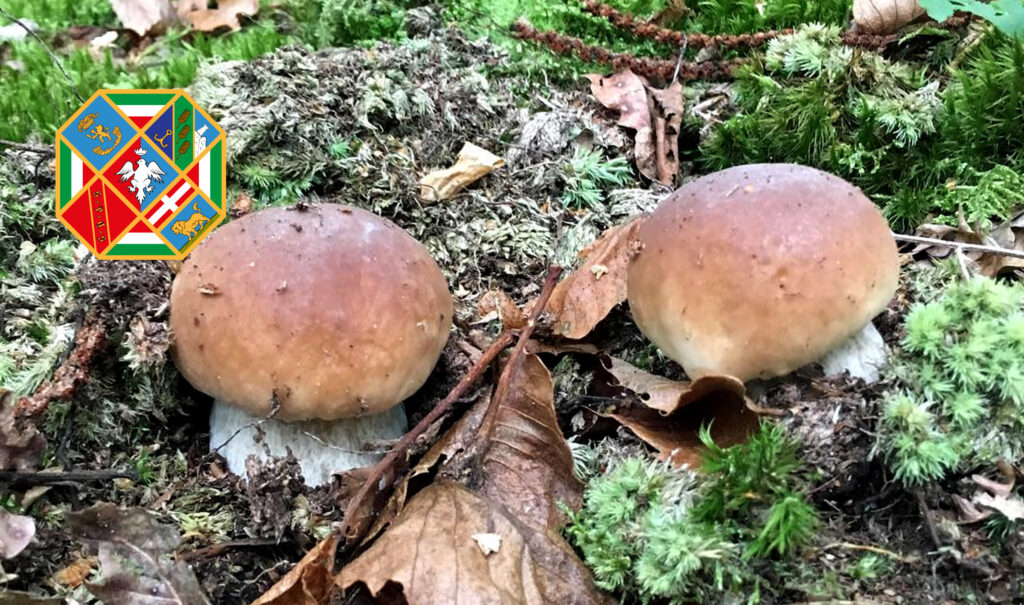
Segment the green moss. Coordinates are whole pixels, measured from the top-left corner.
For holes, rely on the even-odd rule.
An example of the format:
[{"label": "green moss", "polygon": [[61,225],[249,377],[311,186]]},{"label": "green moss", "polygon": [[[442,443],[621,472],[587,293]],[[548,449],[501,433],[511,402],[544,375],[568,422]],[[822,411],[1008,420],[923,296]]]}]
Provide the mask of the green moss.
[{"label": "green moss", "polygon": [[758,602],[763,582],[756,572],[758,560],[791,558],[811,542],[818,523],[817,513],[802,493],[807,486],[794,444],[779,427],[765,422],[746,444],[721,449],[704,430],[701,436],[708,450],[702,465],[706,478],[702,480],[689,471],[635,457],[613,461],[609,473],[592,479],[585,490],[583,509],[571,513],[566,533],[581,552],[601,588],[639,596],[643,602],[666,600],[671,603],[718,602],[726,595],[746,594],[748,602]]},{"label": "green moss", "polygon": [[877,449],[889,463],[897,479],[911,485],[942,479],[951,473],[991,464],[1002,458],[1015,464],[1024,454],[1024,286],[1003,284],[980,278],[952,285],[938,300],[914,307],[906,317],[904,338],[893,369],[898,385],[885,399]]}]

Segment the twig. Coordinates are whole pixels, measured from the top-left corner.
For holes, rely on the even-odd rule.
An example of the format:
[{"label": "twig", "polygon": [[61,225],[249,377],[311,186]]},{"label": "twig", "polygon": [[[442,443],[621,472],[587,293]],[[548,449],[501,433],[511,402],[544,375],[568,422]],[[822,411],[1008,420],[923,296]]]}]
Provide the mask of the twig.
[{"label": "twig", "polygon": [[85,101],[76,84],[64,67],[61,61],[49,46],[30,28],[18,19],[14,17],[0,5],[0,14],[23,29],[39,43],[47,52],[50,56],[52,60],[62,73],[70,85],[75,95],[78,99],[80,103],[84,103]]},{"label": "twig", "polygon": [[180,553],[176,556],[178,560],[188,562],[197,559],[208,558],[217,556],[230,549],[272,546],[278,546],[282,544],[280,541],[269,539],[240,539],[214,544],[210,546]]},{"label": "twig", "polygon": [[409,449],[421,434],[427,431],[430,426],[450,410],[453,406],[480,377],[493,360],[513,342],[512,333],[504,332],[492,344],[446,397],[433,408],[414,428],[410,430],[382,460],[372,467],[366,479],[358,491],[348,503],[342,522],[336,531],[345,536],[348,541],[353,542],[361,535],[366,525],[356,518],[363,507],[363,503],[371,494],[372,489],[382,491],[393,484],[393,476],[385,479],[386,475],[396,467],[399,460]]},{"label": "twig", "polygon": [[920,559],[915,556],[907,556],[879,547],[868,545],[863,545],[846,542],[835,542],[824,547],[824,551],[839,547],[848,549],[864,551],[880,554],[899,561],[906,564],[916,564]]},{"label": "twig", "polygon": [[[362,512],[366,500],[394,486],[399,462],[421,435],[427,431],[437,420],[450,411],[453,406],[480,377],[488,366],[513,342],[512,332],[505,331],[497,338],[447,396],[411,430],[401,440],[388,455],[373,467],[358,491],[349,502],[342,522],[336,530],[344,536],[348,544],[354,544],[367,528],[369,519],[357,518]],[[519,334],[516,346],[510,356],[510,363],[522,355],[530,335],[547,305],[561,271],[560,267],[550,267],[543,289],[531,311],[527,324]]]},{"label": "twig", "polygon": [[15,485],[49,485],[63,483],[79,483],[95,481],[104,481],[113,479],[124,478],[132,480],[138,480],[138,475],[134,470],[126,469],[111,469],[107,470],[87,470],[51,472],[0,471],[0,482]]},{"label": "twig", "polygon": [[957,248],[966,251],[975,251],[1016,258],[1024,258],[1024,250],[1015,250],[986,245],[965,243],[920,236],[912,236],[893,233],[893,238],[898,241],[926,244],[936,246],[952,248]]},{"label": "twig", "polygon": [[919,509],[924,519],[932,542],[936,549],[941,549],[944,545],[939,536],[933,515],[925,500],[924,493],[917,491],[915,494]]},{"label": "twig", "polygon": [[54,155],[54,148],[49,146],[21,143],[0,139],[0,146],[5,146],[17,150],[30,152],[47,155]]}]

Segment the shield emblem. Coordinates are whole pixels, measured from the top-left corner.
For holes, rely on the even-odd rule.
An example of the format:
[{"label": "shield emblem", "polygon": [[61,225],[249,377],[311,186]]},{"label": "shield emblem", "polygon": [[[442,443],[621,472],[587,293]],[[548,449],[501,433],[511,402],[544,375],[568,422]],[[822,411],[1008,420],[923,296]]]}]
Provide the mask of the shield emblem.
[{"label": "shield emblem", "polygon": [[182,259],[225,217],[226,163],[226,136],[222,128],[182,90],[99,90],[57,131],[57,160],[56,213],[60,221],[100,259]]}]

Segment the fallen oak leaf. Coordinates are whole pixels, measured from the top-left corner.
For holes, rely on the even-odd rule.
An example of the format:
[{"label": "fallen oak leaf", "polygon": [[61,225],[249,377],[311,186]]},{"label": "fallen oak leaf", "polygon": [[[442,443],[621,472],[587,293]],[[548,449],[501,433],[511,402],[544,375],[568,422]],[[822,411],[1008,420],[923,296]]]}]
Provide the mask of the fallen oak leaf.
[{"label": "fallen oak leaf", "polygon": [[477,311],[482,319],[489,319],[493,313],[495,319],[501,320],[504,329],[522,329],[526,324],[526,318],[522,311],[507,294],[499,290],[491,290],[482,295],[477,305]]},{"label": "fallen oak leaf", "polygon": [[[584,338],[617,305],[626,300],[627,288],[627,271],[630,260],[637,251],[639,229],[645,217],[640,216],[627,223],[609,228],[594,242],[579,254],[584,260],[583,265],[557,284],[547,306],[548,322],[556,335],[574,339]],[[596,266],[603,268],[598,272],[593,271]]]},{"label": "fallen oak leaf", "polygon": [[67,513],[66,518],[72,534],[91,549],[96,551],[104,580],[102,584],[85,584],[91,593],[109,605],[129,604],[134,605],[169,604],[192,605],[209,604],[191,568],[185,563],[174,559],[173,553],[182,540],[176,528],[158,523],[148,512],[141,508],[120,509],[112,503],[102,503],[80,512]]},{"label": "fallen oak leaf", "polygon": [[1024,501],[1017,495],[1001,496],[984,493],[979,493],[971,500],[974,504],[994,510],[1001,514],[1007,519],[1011,521],[1015,521],[1024,520]]},{"label": "fallen oak leaf", "polygon": [[333,532],[310,551],[281,579],[250,605],[327,605],[330,601],[334,590],[333,571],[335,555],[341,536]]},{"label": "fallen oak leaf", "polygon": [[593,95],[604,106],[620,113],[617,124],[635,131],[634,148],[634,157],[638,170],[648,179],[672,186],[678,173],[678,139],[683,113],[682,85],[678,80],[665,89],[657,89],[651,86],[646,79],[627,69],[608,77],[597,74],[587,74]]},{"label": "fallen oak leaf", "polygon": [[217,9],[208,9],[194,10],[187,13],[185,18],[189,21],[194,29],[205,32],[211,32],[221,28],[228,28],[234,32],[242,28],[238,18],[240,16],[253,17],[259,12],[259,0],[219,0]]},{"label": "fallen oak leaf", "polygon": [[419,198],[426,204],[449,199],[479,179],[504,165],[504,159],[472,143],[466,142],[460,151],[456,163],[449,168],[432,172],[423,177],[419,182],[420,188]]}]

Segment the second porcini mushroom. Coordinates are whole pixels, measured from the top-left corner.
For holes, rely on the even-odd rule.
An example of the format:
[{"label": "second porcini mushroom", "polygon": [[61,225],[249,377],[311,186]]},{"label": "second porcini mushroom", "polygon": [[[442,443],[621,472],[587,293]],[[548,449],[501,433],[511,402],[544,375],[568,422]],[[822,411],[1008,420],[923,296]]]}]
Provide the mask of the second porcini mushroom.
[{"label": "second porcini mushroom", "polygon": [[886,307],[897,287],[899,267],[896,245],[885,220],[873,203],[855,186],[819,170],[791,164],[759,164],[734,167],[689,182],[664,201],[640,227],[641,248],[628,270],[628,299],[634,319],[642,332],[694,378],[722,373],[744,381],[782,375],[818,359],[854,335]]},{"label": "second porcini mushroom", "polygon": [[408,426],[401,402],[423,386],[441,354],[452,324],[453,304],[446,280],[424,247],[392,222],[368,212],[344,206],[327,204],[264,210],[235,220],[211,233],[188,258],[174,282],[171,298],[171,325],[174,336],[174,358],[181,373],[197,389],[214,397],[210,446],[226,458],[231,471],[244,475],[247,457],[285,456],[287,447],[296,456],[308,485],[328,483],[333,473],[374,463],[381,453],[364,450],[367,443],[379,448],[404,434]]}]

